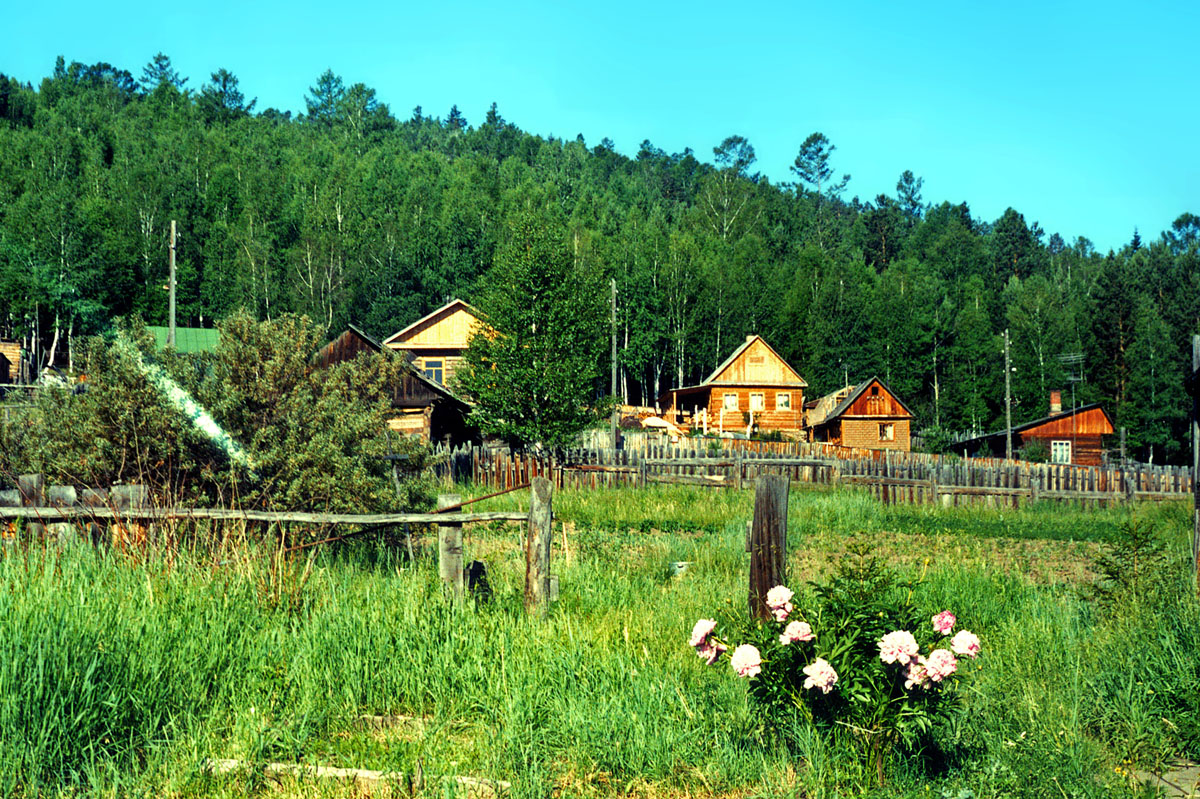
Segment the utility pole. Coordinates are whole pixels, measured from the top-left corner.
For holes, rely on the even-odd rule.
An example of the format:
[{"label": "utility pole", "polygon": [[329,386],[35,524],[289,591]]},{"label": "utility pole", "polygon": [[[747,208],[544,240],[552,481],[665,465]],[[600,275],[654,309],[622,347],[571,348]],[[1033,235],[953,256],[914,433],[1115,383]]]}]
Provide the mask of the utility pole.
[{"label": "utility pole", "polygon": [[1200,591],[1200,483],[1197,479],[1197,473],[1200,469],[1200,335],[1192,335],[1192,423],[1193,467],[1192,472],[1194,508],[1194,527],[1191,553],[1192,557],[1193,579]]},{"label": "utility pole", "polygon": [[1004,334],[1005,380],[1006,437],[1006,445],[1005,458],[1010,461],[1013,459],[1012,438],[1011,403],[1011,374],[1009,340],[1009,331],[1006,327]]},{"label": "utility pole", "polygon": [[613,450],[617,448],[617,433],[619,413],[619,407],[617,403],[617,340],[616,307],[617,289],[615,277],[611,281],[611,394],[614,404],[612,412],[610,430]]},{"label": "utility pole", "polygon": [[174,348],[176,343],[176,221],[172,219],[169,258],[169,301],[167,346]]}]

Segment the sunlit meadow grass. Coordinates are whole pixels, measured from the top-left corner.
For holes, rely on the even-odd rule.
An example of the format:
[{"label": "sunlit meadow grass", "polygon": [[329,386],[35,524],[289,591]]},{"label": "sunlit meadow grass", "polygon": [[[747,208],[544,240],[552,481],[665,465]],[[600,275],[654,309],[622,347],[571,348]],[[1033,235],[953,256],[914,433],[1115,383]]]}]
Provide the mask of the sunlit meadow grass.
[{"label": "sunlit meadow grass", "polygon": [[[855,796],[867,793],[865,774],[852,757],[805,731],[772,731],[747,703],[744,686],[727,668],[705,669],[685,643],[695,618],[743,609],[746,589],[745,522],[751,513],[751,491],[667,488],[557,493],[553,561],[562,593],[546,621],[530,620],[521,609],[523,567],[518,524],[467,527],[466,555],[486,561],[494,593],[490,602],[456,607],[443,598],[428,538],[411,565],[395,552],[371,543],[297,558],[277,568],[270,558],[217,564],[201,553],[139,563],[83,548],[30,552],[11,545],[0,560],[0,792],[25,795],[146,793],[183,795],[304,794],[355,795],[353,788],[204,775],[204,758],[317,763],[429,775],[427,792],[446,794],[436,775],[469,775],[512,782],[513,796]],[[1113,796],[1132,790],[1114,767],[1126,758],[1152,764],[1198,740],[1174,697],[1200,697],[1196,605],[1177,591],[1166,608],[1144,609],[1136,623],[1097,609],[1079,593],[1098,543],[1113,538],[1130,512],[1039,507],[1010,511],[887,507],[860,493],[797,491],[790,504],[790,584],[820,577],[855,534],[908,576],[923,576],[922,595],[931,613],[948,606],[985,640],[961,721],[940,731],[941,751],[922,762],[904,763],[880,796]],[[1185,508],[1144,508],[1173,547],[1183,551],[1189,520]],[[521,507],[527,491],[473,505],[481,510]],[[382,730],[361,724],[363,715],[403,716]],[[688,561],[684,573],[672,577],[669,563]]]}]

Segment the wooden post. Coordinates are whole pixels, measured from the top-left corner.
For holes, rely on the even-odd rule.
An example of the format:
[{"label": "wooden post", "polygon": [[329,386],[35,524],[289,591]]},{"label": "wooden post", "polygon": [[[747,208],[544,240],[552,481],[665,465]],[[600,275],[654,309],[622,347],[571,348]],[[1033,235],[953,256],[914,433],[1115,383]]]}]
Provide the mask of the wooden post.
[{"label": "wooden post", "polygon": [[1195,479],[1200,471],[1200,335],[1194,335],[1192,339],[1192,389],[1193,397],[1192,421],[1193,467],[1194,526],[1192,546],[1192,565],[1198,590],[1200,590],[1200,480]]},{"label": "wooden post", "polygon": [[740,491],[743,487],[743,475],[744,471],[743,456],[741,448],[736,448],[735,454],[736,488]]},{"label": "wooden post", "polygon": [[550,559],[552,524],[552,485],[543,478],[536,478],[531,485],[531,500],[525,548],[526,552],[525,606],[527,611],[542,616],[546,614],[550,600]]},{"label": "wooden post", "polygon": [[[75,488],[71,486],[51,486],[46,493],[48,507],[65,508],[73,507],[77,501],[77,493]],[[50,534],[56,537],[60,543],[67,543],[73,540],[75,528],[72,522],[58,522],[47,525]]]},{"label": "wooden post", "polygon": [[[439,552],[439,575],[455,601],[463,597],[463,556],[462,527],[461,523],[446,523],[437,525]],[[440,494],[437,499],[437,506],[439,510],[461,504],[462,499],[460,494]],[[449,512],[446,517],[451,518]]]},{"label": "wooden post", "polygon": [[766,595],[771,588],[786,583],[786,551],[789,478],[782,475],[763,475],[756,478],[754,514],[750,538],[749,611],[752,617],[767,620],[771,615],[766,603]]},{"label": "wooden post", "polygon": [[[18,475],[17,487],[21,497],[21,506],[26,507],[44,507],[44,476],[39,474]],[[46,529],[42,523],[30,522],[26,526],[26,530],[30,537],[34,539],[40,538]]]}]

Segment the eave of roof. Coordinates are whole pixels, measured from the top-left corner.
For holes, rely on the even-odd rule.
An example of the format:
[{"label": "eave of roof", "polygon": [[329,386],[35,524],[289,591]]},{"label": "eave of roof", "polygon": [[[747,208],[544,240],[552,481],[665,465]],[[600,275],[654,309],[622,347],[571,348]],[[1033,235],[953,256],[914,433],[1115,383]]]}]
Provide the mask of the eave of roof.
[{"label": "eave of roof", "polygon": [[[1099,409],[1111,426],[1115,427],[1111,417],[1099,402],[1082,406],[1055,414],[1051,414],[1042,418],[1016,425],[1011,428],[1013,433],[1020,433],[1047,423],[1070,417],[1086,411]],[[1006,435],[1007,430],[1000,430],[955,443],[955,447],[981,442]]]},{"label": "eave of roof", "polygon": [[807,382],[759,335],[753,335],[745,341],[699,385],[705,386],[713,384],[718,376],[727,368],[755,342],[759,341],[783,364],[795,375],[800,383],[767,383],[747,382],[735,383],[739,385],[782,385],[808,387]]},{"label": "eave of roof", "polygon": [[860,397],[871,384],[877,382],[904,410],[910,417],[915,415],[907,405],[891,390],[889,386],[876,376],[860,383],[828,414],[818,424],[823,424],[838,417],[845,412],[856,399]]}]

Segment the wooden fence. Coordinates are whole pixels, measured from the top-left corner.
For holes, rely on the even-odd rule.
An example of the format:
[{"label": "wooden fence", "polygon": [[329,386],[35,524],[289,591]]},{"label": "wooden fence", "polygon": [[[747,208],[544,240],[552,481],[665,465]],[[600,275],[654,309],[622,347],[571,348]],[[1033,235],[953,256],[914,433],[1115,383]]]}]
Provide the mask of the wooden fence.
[{"label": "wooden fence", "polygon": [[1070,501],[1094,505],[1139,500],[1189,500],[1193,491],[1192,471],[1185,467],[1136,465],[1096,467],[983,459],[964,459],[920,453],[861,451],[792,442],[724,441],[721,449],[702,444],[648,445],[641,451],[602,449],[572,449],[538,454],[467,447],[441,451],[436,468],[443,479],[506,489],[529,483],[534,477],[545,476],[557,487],[592,488],[678,483],[741,488],[761,474],[780,474],[798,483],[860,485],[885,503],[996,504],[1018,506],[1021,501]]}]

